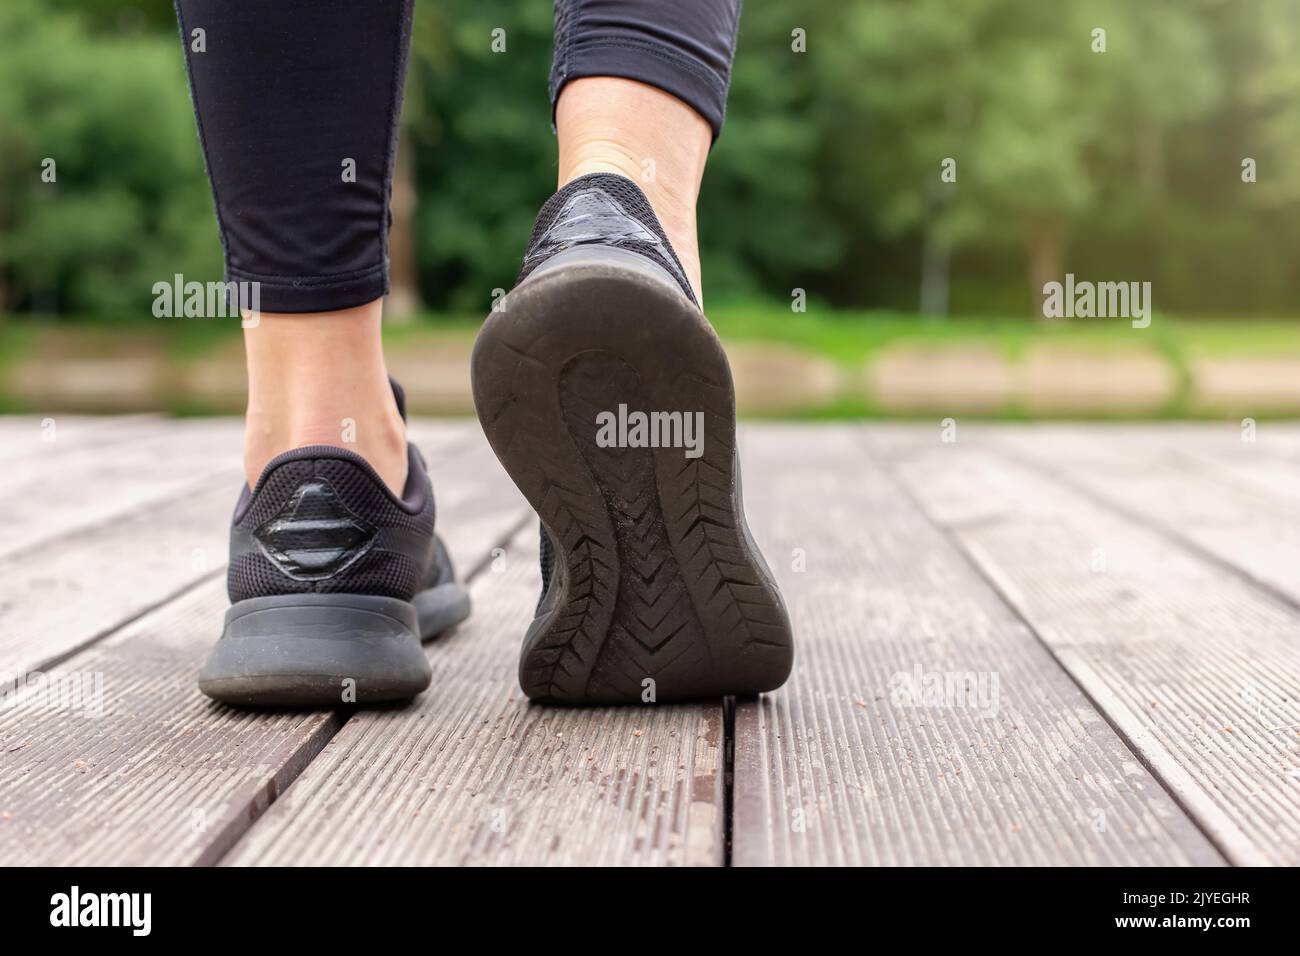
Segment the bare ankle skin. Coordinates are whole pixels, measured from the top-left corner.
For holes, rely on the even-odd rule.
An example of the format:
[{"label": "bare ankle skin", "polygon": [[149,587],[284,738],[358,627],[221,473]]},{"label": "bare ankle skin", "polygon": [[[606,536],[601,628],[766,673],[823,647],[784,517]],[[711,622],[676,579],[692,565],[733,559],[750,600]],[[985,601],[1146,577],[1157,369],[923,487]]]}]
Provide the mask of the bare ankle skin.
[{"label": "bare ankle skin", "polygon": [[382,300],[358,307],[334,312],[303,314],[260,313],[245,322],[245,340],[249,381],[249,394],[244,460],[247,480],[252,487],[271,458],[291,449],[312,445],[330,445],[352,450],[367,460],[394,494],[400,495],[407,476],[406,432],[386,375],[380,329]]},{"label": "bare ankle skin", "polygon": [[570,81],[563,89],[555,109],[559,148],[559,187],[589,172],[612,172],[632,178],[646,194],[684,268],[699,301],[703,304],[696,224],[696,202],[713,134],[706,120],[680,100],[656,88],[635,81],[613,77],[590,77]]}]

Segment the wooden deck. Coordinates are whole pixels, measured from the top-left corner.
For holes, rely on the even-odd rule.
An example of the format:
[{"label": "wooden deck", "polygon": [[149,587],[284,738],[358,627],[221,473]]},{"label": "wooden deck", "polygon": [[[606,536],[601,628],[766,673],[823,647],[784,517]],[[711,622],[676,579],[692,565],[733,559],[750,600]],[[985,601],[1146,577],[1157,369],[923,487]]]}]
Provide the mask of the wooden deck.
[{"label": "wooden deck", "polygon": [[1263,424],[1250,444],[1234,425],[960,426],[956,443],[941,442],[938,425],[750,425],[741,431],[747,513],[789,602],[797,634],[796,670],[787,687],[760,700],[588,711],[530,706],[516,684],[517,649],[538,591],[535,521],[471,422],[419,422],[412,431],[432,463],[441,525],[476,602],[472,620],[429,646],[434,685],[412,706],[349,713],[248,713],[202,698],[193,678],[220,625],[227,520],[239,478],[239,424],[232,420],[0,418],[0,676],[40,673],[102,691],[74,701],[11,693],[0,702],[0,864],[839,864],[1300,865],[1300,427]]}]

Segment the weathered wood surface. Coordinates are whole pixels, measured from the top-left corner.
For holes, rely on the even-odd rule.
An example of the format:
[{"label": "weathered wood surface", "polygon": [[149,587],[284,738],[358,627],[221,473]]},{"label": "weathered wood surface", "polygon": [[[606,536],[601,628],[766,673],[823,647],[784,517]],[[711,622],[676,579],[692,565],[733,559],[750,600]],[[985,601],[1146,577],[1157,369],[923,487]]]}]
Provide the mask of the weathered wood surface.
[{"label": "weathered wood surface", "polygon": [[1246,444],[1237,425],[962,426],[956,444],[940,443],[938,426],[750,426],[741,437],[747,510],[796,620],[797,670],[784,690],[736,705],[733,732],[720,705],[579,710],[529,706],[515,682],[518,645],[537,596],[535,521],[471,422],[415,422],[412,433],[431,459],[443,530],[478,605],[470,622],[429,646],[434,687],[409,707],[348,713],[247,713],[209,703],[193,684],[222,614],[226,524],[239,479],[237,422],[56,417],[54,442],[39,417],[0,417],[0,677],[41,669],[102,680],[102,705],[0,706],[0,864],[85,863],[1020,864],[1300,863],[1300,652],[1300,427],[1262,422]]},{"label": "weathered wood surface", "polygon": [[[1128,486],[1113,472],[1109,482],[1087,477],[1094,453],[1080,454],[1080,463],[1058,460],[1052,471],[1016,461],[970,435],[947,447],[928,437],[905,451],[895,442],[896,471],[935,522],[944,527],[999,594],[1029,625],[1141,760],[1174,796],[1227,859],[1233,863],[1294,865],[1300,861],[1300,734],[1300,613],[1227,566],[1232,558],[1206,556],[1140,519],[1119,501],[1132,503]],[[1153,454],[1142,469],[1142,451],[1134,445],[1127,459],[1135,466],[1122,472],[1138,486],[1144,473],[1163,474]],[[1192,481],[1181,471],[1167,476],[1162,500],[1174,503]],[[1278,514],[1273,535],[1291,536],[1293,518]],[[1105,495],[1081,492],[1070,486],[1081,480],[1105,487]],[[1150,489],[1140,492],[1145,507],[1157,508],[1162,497]],[[1270,532],[1253,522],[1242,533],[1268,537]],[[1230,513],[1235,504],[1225,493],[1219,506]],[[1227,536],[1214,544],[1239,554]]]},{"label": "weathered wood surface", "polygon": [[183,429],[165,422],[144,426],[142,434],[115,441],[78,440],[58,433],[53,443],[33,441],[33,454],[6,463],[0,478],[0,499],[5,509],[5,532],[0,542],[0,557],[15,555],[38,544],[48,543],[70,534],[78,534],[138,509],[152,508],[188,493],[199,493],[212,487],[214,481],[237,482],[239,456],[228,452],[238,448],[239,425],[223,420],[189,422]]},{"label": "weathered wood surface", "polygon": [[[79,704],[45,698],[0,710],[0,863],[173,864],[216,862],[343,724],[342,715],[325,712],[247,713],[215,704],[197,692],[196,673],[215,638],[226,603],[223,575],[216,575],[66,660],[50,673],[61,680],[89,680]],[[475,433],[456,428],[445,457],[434,447],[442,525],[453,557],[463,569],[480,567],[492,544],[505,538],[525,519],[525,505],[494,464],[490,450]],[[91,603],[103,583],[92,576],[85,583]],[[96,707],[94,688],[102,688],[102,700]],[[224,515],[217,521],[224,534]]]},{"label": "weathered wood surface", "polygon": [[999,434],[999,444],[1018,459],[1032,463],[1041,471],[1134,520],[1177,540],[1183,546],[1223,563],[1300,608],[1300,452],[1294,455],[1285,435],[1273,436],[1265,423],[1252,442],[1241,441],[1240,429],[1228,424],[1222,432],[1192,436],[1149,430],[1126,430],[1104,441],[1079,441],[1077,434],[1006,431]]},{"label": "weathered wood surface", "polygon": [[131,440],[145,434],[156,433],[170,426],[160,415],[141,415],[105,416],[65,415],[39,417],[8,415],[0,416],[0,461],[16,463],[25,468],[35,467],[38,462],[48,462],[71,451],[92,447],[102,447]]},{"label": "weathered wood surface", "polygon": [[[0,563],[0,620],[5,632],[0,644],[0,675],[41,671],[203,581],[224,574],[229,521],[242,479],[239,423],[169,423],[143,416],[122,419],[58,421],[55,442],[42,441],[39,421],[0,421],[0,448],[23,447],[31,453],[23,459],[22,480],[0,483],[0,510],[10,528],[18,525],[20,537]],[[476,429],[468,422],[421,422],[412,427],[412,436],[435,464],[476,441]],[[47,497],[67,481],[70,466],[81,479],[81,492],[65,491],[79,501],[75,513],[57,512],[72,523],[48,540],[21,530],[38,526]],[[188,455],[187,473],[195,478],[158,495],[155,458],[165,437],[178,431],[194,438],[174,443],[178,454]],[[101,494],[99,458],[112,458],[114,494]],[[122,500],[148,502],[124,512],[116,509]]]},{"label": "weathered wood surface", "polygon": [[474,586],[475,618],[430,648],[434,686],[410,708],[358,714],[332,739],[303,776],[253,828],[228,860],[233,864],[429,864],[433,865],[574,864],[722,864],[723,856],[722,707],[718,704],[577,710],[529,705],[516,677],[519,645],[540,592],[536,527],[531,521]]},{"label": "weathered wood surface", "polygon": [[744,447],[747,509],[791,608],[798,640],[796,672],[784,692],[737,705],[733,858],[738,865],[780,864],[919,865],[974,864],[1214,864],[1221,858],[1033,635],[877,462],[856,430],[767,429]]}]

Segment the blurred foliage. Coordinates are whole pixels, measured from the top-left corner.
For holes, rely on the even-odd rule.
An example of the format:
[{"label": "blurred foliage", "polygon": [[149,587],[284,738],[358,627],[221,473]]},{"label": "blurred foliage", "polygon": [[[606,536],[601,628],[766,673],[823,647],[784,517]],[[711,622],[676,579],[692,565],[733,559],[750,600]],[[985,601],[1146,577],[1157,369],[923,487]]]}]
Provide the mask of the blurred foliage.
[{"label": "blurred foliage", "polygon": [[[945,253],[954,312],[1029,314],[1032,282],[1069,270],[1083,277],[1152,280],[1158,309],[1184,312],[1291,313],[1300,295],[1300,0],[961,0],[789,0],[745,5],[726,128],[711,158],[698,214],[710,301],[762,294],[785,302],[796,286],[827,304],[915,309],[926,249]],[[147,308],[152,283],[180,271],[193,278],[217,278],[220,252],[190,107],[182,52],[168,6],[135,0],[4,0],[0,22],[0,310],[116,313]],[[546,89],[551,33],[551,5],[523,0],[418,0],[404,119],[420,197],[414,224],[421,292],[428,307],[474,311],[487,308],[493,288],[509,288],[535,211],[555,185],[555,148]],[[1240,164],[1247,156],[1258,162],[1258,184],[1243,184]],[[41,182],[41,161],[56,158],[58,183]],[[939,182],[943,159],[956,159],[957,182]],[[493,29],[506,29],[507,52],[491,52]],[[1096,28],[1106,30],[1106,52],[1093,52]],[[793,50],[792,31],[804,31],[807,52]]]},{"label": "blurred foliage", "polygon": [[[149,305],[152,283],[179,273],[220,277],[220,250],[215,241],[210,191],[206,183],[175,32],[165,40],[155,32],[90,34],[78,15],[52,9],[40,0],[6,0],[0,8],[0,246],[0,308],[24,307],[48,311],[120,312]],[[43,163],[53,159],[53,181],[42,180]]]}]

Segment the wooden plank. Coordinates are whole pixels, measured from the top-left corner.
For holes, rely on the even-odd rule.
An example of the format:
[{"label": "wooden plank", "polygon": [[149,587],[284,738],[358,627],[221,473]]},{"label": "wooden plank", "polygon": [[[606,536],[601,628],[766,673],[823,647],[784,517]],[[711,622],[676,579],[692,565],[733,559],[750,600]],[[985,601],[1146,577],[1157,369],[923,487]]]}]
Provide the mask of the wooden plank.
[{"label": "wooden plank", "polygon": [[[0,675],[16,675],[44,669],[208,578],[220,576],[224,570],[229,533],[228,522],[243,477],[236,451],[219,444],[209,454],[212,474],[169,501],[138,509],[42,545],[36,560],[25,551],[0,560]],[[440,423],[418,422],[412,424],[412,437],[419,442],[435,473],[449,456],[466,450],[476,440],[477,426],[467,422]],[[174,422],[166,426],[174,431],[190,430],[193,423]]]},{"label": "wooden plank", "polygon": [[532,615],[539,588],[536,526],[531,520],[491,571],[478,578],[472,591],[478,615],[469,625],[430,648],[434,686],[413,708],[358,714],[327,746],[283,798],[253,828],[225,862],[235,865],[294,865],[721,864],[723,857],[722,711],[719,705],[584,709],[531,706],[520,692],[516,672],[520,639]]},{"label": "wooden plank", "polygon": [[[970,558],[1024,618],[1145,763],[1233,864],[1295,864],[1300,862],[1300,799],[1297,737],[1300,732],[1300,669],[1296,653],[1300,613],[1222,567],[1039,470],[995,454],[987,443],[960,442],[943,448],[929,441],[898,462],[899,473],[934,521],[946,528]],[[1088,483],[1105,480],[1090,470],[1096,460],[1077,449],[1068,460],[1072,477]],[[1165,484],[1166,496],[1181,494],[1176,484]],[[1053,433],[1039,431],[1044,451]],[[1145,503],[1159,490],[1150,487],[1141,494]],[[1114,491],[1131,504],[1128,486]]]},{"label": "wooden plank", "polygon": [[[85,674],[87,694],[80,698],[9,700],[0,709],[0,864],[187,864],[216,862],[338,729],[344,717],[328,712],[248,712],[217,705],[199,694],[194,678],[217,633],[226,602],[223,579],[198,586],[61,664],[53,674],[67,682]],[[482,440],[437,465],[441,525],[455,559],[463,568],[472,566],[522,521],[525,507]],[[96,708],[95,687],[103,690]]]},{"label": "wooden plank", "polygon": [[[21,427],[16,422],[11,425],[12,434],[5,442],[4,468],[0,473],[0,500],[6,500],[41,482],[62,479],[74,472],[83,479],[83,495],[87,480],[94,476],[96,466],[133,465],[137,462],[130,449],[141,446],[156,457],[158,450],[177,435],[174,425],[166,419],[154,416],[116,416],[90,421],[65,421],[61,418],[43,419],[28,418]],[[205,421],[204,430],[235,434],[229,420]]]},{"label": "wooden plank", "polygon": [[[38,450],[0,471],[0,506],[6,514],[4,533],[0,538],[0,559],[69,536],[133,512],[155,508],[172,499],[205,491],[214,476],[231,483],[232,495],[238,491],[241,471],[243,424],[234,418],[148,422],[127,428],[114,441],[72,440],[62,435],[52,446],[31,442]],[[420,421],[412,424],[412,437],[421,445],[468,441],[472,423]]]},{"label": "wooden plank", "polygon": [[50,469],[34,458],[14,467],[9,477],[0,477],[0,504],[6,515],[4,534],[0,538],[0,557],[8,556],[109,521],[142,507],[152,507],[183,494],[202,490],[214,472],[239,463],[241,425],[229,420],[191,421],[180,427],[164,427],[132,440],[105,447],[89,446],[69,453]]},{"label": "wooden plank", "polygon": [[1178,453],[1192,467],[1202,471],[1206,476],[1270,498],[1282,499],[1292,509],[1300,506],[1300,462],[1280,460],[1266,456],[1247,456],[1240,459],[1226,460],[1206,455],[1198,451],[1188,451]]},{"label": "wooden plank", "polygon": [[[235,840],[249,814],[260,812],[340,724],[335,713],[255,714],[217,706],[198,694],[194,679],[226,605],[223,582],[212,581],[71,659],[54,673],[60,681],[84,681],[86,705],[78,707],[59,699],[6,706],[0,715],[0,861],[5,865],[180,865],[210,862]],[[102,688],[102,701],[96,703],[95,688]]]},{"label": "wooden plank", "polygon": [[133,440],[147,434],[159,432],[165,425],[165,419],[158,415],[147,414],[100,416],[55,414],[44,416],[22,415],[0,416],[0,462],[30,462],[34,460],[53,461],[72,452]]},{"label": "wooden plank", "polygon": [[1165,433],[1144,435],[1093,428],[1081,433],[1077,427],[1067,434],[1007,432],[998,437],[1000,446],[1059,480],[1192,548],[1213,557],[1300,608],[1300,462],[1277,457],[1278,443],[1273,441],[1271,451],[1233,438],[1235,430],[1216,436]]},{"label": "wooden plank", "polygon": [[[739,702],[736,712],[733,859],[736,865],[895,865],[1216,864],[1223,860],[1131,753],[1037,640],[861,447],[860,433],[844,428],[766,428],[742,434],[746,501],[753,529],[781,583],[796,626],[796,667],[787,687],[756,702]],[[950,679],[985,692],[927,694],[926,683]]]},{"label": "wooden plank", "polygon": [[239,472],[228,471],[179,498],[153,509],[142,509],[76,535],[64,537],[40,549],[39,554],[23,553],[0,560],[0,677],[44,670],[144,613],[169,601],[205,579],[222,577],[227,555],[230,519]]}]

